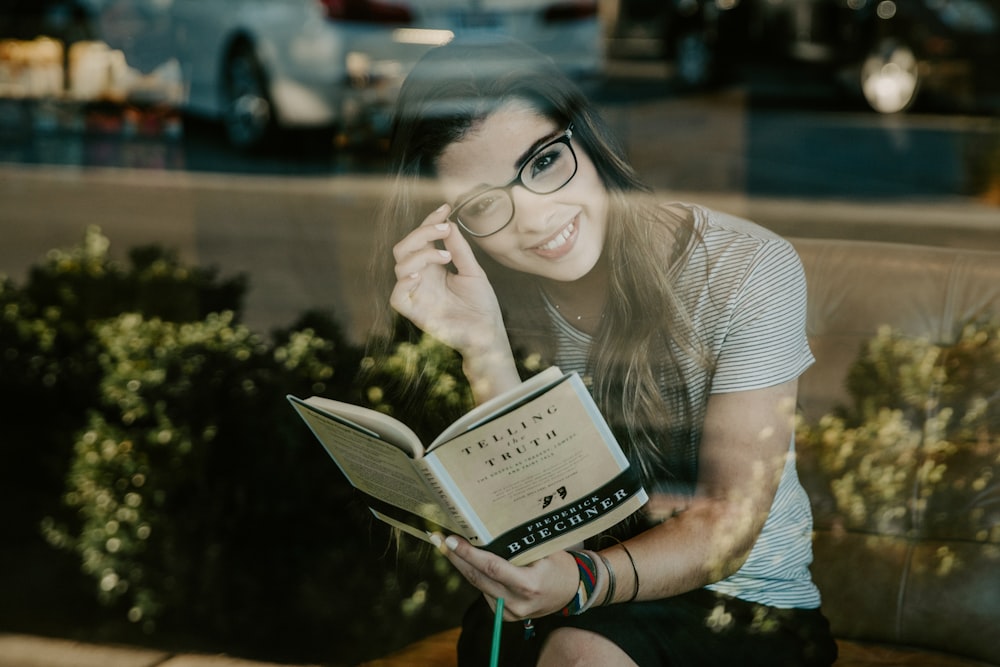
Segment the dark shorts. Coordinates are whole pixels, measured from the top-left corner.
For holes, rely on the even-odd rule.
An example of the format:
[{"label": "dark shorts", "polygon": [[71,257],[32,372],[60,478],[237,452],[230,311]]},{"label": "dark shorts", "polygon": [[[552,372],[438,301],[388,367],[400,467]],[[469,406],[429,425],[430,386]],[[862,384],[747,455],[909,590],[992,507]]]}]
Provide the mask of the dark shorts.
[{"label": "dark shorts", "polygon": [[[560,627],[582,628],[604,636],[620,647],[641,667],[827,667],[836,660],[837,650],[826,619],[819,610],[781,609],[747,602],[701,589],[683,595],[656,601],[623,604],[594,608],[579,616],[567,617],[555,615],[536,620],[534,636],[526,640],[523,623],[505,623],[500,651],[500,664],[506,667],[529,667],[535,665],[545,636]],[[489,666],[494,615],[481,597],[466,612],[458,647],[459,667]]]}]

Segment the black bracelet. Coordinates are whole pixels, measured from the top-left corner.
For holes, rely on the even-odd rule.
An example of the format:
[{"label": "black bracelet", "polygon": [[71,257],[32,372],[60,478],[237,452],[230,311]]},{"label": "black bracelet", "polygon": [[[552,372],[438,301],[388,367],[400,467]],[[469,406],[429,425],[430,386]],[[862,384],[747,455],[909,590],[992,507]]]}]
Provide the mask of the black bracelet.
[{"label": "black bracelet", "polygon": [[616,577],[615,573],[606,557],[599,553],[597,553],[600,559],[608,570],[609,576],[608,590],[600,606],[605,606],[611,603],[614,597],[616,586]]},{"label": "black bracelet", "polygon": [[623,542],[619,542],[619,544],[625,552],[629,560],[633,570],[634,578],[634,588],[632,596],[627,602],[631,602],[637,599],[640,583],[639,578],[634,560],[631,554]]}]

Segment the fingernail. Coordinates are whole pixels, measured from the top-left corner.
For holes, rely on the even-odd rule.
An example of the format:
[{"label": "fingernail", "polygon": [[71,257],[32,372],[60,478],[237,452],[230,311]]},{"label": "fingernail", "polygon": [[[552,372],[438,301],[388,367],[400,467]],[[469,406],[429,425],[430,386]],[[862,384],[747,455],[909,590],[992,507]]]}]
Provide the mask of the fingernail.
[{"label": "fingernail", "polygon": [[441,231],[444,231],[449,229],[450,228],[450,224],[446,222],[442,223],[435,224],[435,228]]},{"label": "fingernail", "polygon": [[450,536],[445,539],[445,544],[449,550],[453,550],[457,548],[458,544],[458,539],[454,536]]},{"label": "fingernail", "polygon": [[439,249],[438,251],[441,257],[445,259],[451,259],[451,254],[448,250]]},{"label": "fingernail", "polygon": [[435,211],[435,213],[440,213],[447,209],[449,205],[446,203],[438,207]]},{"label": "fingernail", "polygon": [[432,533],[429,537],[430,541],[435,548],[440,548],[442,544],[441,538],[437,533]]}]

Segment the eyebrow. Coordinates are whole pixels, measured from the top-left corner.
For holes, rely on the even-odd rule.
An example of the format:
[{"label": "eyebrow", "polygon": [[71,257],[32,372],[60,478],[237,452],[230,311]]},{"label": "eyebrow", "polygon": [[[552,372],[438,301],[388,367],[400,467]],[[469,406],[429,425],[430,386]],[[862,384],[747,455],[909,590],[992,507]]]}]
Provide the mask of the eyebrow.
[{"label": "eyebrow", "polygon": [[[555,139],[565,132],[565,129],[561,130],[557,129],[534,141],[515,161],[513,167],[515,175],[518,174],[523,166],[534,153],[547,143]],[[460,194],[455,200],[452,209],[464,203],[477,194],[484,191],[503,186],[493,184],[481,183]]]},{"label": "eyebrow", "polygon": [[519,171],[527,160],[538,150],[545,144],[556,138],[566,130],[561,131],[557,129],[536,141],[524,152],[516,159],[514,166],[515,174]]}]

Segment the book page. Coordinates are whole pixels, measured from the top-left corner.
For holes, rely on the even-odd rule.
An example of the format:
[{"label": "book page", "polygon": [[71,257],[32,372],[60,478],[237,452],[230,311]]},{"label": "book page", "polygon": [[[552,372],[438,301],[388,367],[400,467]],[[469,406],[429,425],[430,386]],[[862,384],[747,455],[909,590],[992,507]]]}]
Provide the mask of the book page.
[{"label": "book page", "polygon": [[457,532],[459,528],[441,509],[437,499],[430,491],[408,455],[395,445],[382,441],[374,434],[346,420],[322,413],[300,399],[289,397],[293,405],[352,485],[368,496],[412,513]]},{"label": "book page", "polygon": [[308,397],[304,402],[313,407],[337,416],[354,425],[362,427],[378,436],[382,440],[395,445],[407,452],[412,458],[416,459],[424,456],[424,449],[417,435],[404,423],[386,414],[361,406],[317,396]]}]

